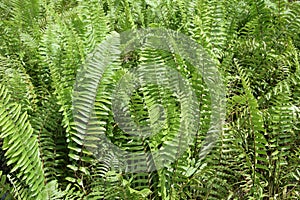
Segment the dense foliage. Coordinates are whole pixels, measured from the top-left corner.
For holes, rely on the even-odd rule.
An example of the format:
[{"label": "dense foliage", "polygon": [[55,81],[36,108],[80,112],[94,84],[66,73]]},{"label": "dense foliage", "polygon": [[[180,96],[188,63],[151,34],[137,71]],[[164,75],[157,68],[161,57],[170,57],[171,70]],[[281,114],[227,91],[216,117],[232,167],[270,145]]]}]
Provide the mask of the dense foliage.
[{"label": "dense foliage", "polygon": [[[300,2],[283,0],[167,0],[68,0],[32,0],[28,1],[14,0],[1,0],[0,5],[0,187],[0,199],[11,199],[148,199],[300,199],[300,32]],[[105,84],[98,87],[95,106],[100,123],[95,132],[104,134],[120,147],[133,151],[143,149],[159,148],[176,136],[177,125],[181,118],[178,100],[168,92],[151,85],[134,93],[131,102],[135,111],[132,118],[144,124],[147,112],[153,115],[157,114],[155,110],[143,110],[143,104],[162,97],[163,103],[167,109],[168,116],[166,128],[150,140],[135,140],[125,135],[115,122],[111,111],[110,86],[114,86],[119,77],[126,69],[152,62],[160,63],[164,62],[177,69],[184,76],[189,77],[200,102],[200,126],[193,143],[179,159],[157,171],[126,173],[118,169],[118,163],[108,154],[105,161],[98,161],[86,147],[94,141],[85,140],[73,121],[83,116],[74,115],[72,100],[76,77],[89,54],[106,38],[112,33],[149,27],[161,27],[174,30],[185,34],[204,47],[220,71],[226,88],[227,108],[224,129],[211,152],[204,158],[198,154],[209,126],[211,98],[203,79],[193,71],[193,66],[177,55],[153,49],[143,49],[124,56],[107,71],[104,76]],[[166,152],[166,156],[171,156],[174,152]]]}]

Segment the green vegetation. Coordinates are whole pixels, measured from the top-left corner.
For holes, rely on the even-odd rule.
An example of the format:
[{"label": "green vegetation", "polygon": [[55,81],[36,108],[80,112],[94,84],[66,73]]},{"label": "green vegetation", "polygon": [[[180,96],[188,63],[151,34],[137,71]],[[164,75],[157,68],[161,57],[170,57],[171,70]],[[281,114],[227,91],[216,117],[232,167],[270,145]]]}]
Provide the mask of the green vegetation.
[{"label": "green vegetation", "polygon": [[[0,5],[0,189],[0,199],[36,200],[73,199],[273,199],[300,199],[300,3],[295,1],[277,0],[105,0],[1,0]],[[151,85],[136,91],[132,96],[131,105],[134,120],[142,124],[147,122],[147,114],[155,116],[160,113],[156,106],[144,110],[144,105],[160,98],[167,111],[166,127],[153,138],[136,140],[123,132],[113,118],[111,98],[112,88],[126,70],[149,63],[166,63],[190,81],[199,102],[200,115],[196,117],[200,125],[193,142],[179,159],[156,171],[129,173],[124,173],[113,156],[107,154],[104,160],[98,161],[86,147],[95,143],[92,138],[86,140],[74,122],[84,118],[79,114],[73,114],[73,92],[76,78],[89,54],[112,33],[149,27],[171,29],[187,35],[203,47],[218,68],[226,88],[226,119],[223,131],[211,152],[204,158],[199,154],[210,123],[210,115],[212,111],[210,94],[203,79],[185,59],[169,52],[146,48],[126,54],[110,67],[103,76],[105,84],[99,85],[94,106],[99,124],[94,132],[104,134],[116,145],[130,151],[159,149],[176,137],[179,121],[190,116],[180,114],[180,101],[167,90]],[[170,157],[175,153],[166,151],[165,156]],[[153,167],[149,160],[149,168]]]}]

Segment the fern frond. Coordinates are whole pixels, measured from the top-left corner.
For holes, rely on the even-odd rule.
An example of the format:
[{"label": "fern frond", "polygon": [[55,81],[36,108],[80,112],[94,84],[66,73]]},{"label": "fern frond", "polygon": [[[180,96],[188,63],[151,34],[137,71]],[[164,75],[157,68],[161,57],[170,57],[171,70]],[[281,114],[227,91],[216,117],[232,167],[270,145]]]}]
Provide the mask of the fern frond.
[{"label": "fern frond", "polygon": [[0,121],[1,129],[1,135],[0,135],[3,140],[3,145],[2,149],[6,151],[5,155],[8,161],[7,162],[8,165],[13,165],[11,172],[17,171],[17,176],[22,182],[25,185],[29,188],[28,192],[29,196],[25,198],[35,198],[33,197],[41,198],[45,186],[44,182],[45,180],[41,162],[39,158],[40,154],[39,153],[37,137],[33,134],[33,130],[28,120],[28,116],[26,112],[22,113],[20,105],[14,104],[9,103],[10,99],[7,91],[1,83],[0,88],[0,93],[1,99],[0,103],[1,115]]}]

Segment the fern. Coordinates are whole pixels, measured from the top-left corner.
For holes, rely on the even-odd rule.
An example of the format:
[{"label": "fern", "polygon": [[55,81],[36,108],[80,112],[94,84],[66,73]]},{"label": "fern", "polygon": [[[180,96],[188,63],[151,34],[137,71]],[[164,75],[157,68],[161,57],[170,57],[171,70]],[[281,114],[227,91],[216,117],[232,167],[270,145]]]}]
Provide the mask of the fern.
[{"label": "fern", "polygon": [[[117,1],[107,0],[38,1],[2,0],[0,6],[0,120],[0,198],[11,199],[259,199],[299,199],[300,184],[299,153],[300,148],[299,97],[300,5],[297,1],[279,0],[234,0],[226,1],[189,0],[162,1],[136,0]],[[226,117],[225,112],[225,90],[222,84],[226,84]]]},{"label": "fern", "polygon": [[17,171],[17,177],[21,180],[23,184],[30,188],[28,194],[31,195],[25,198],[39,197],[40,199],[44,188],[44,176],[42,168],[42,164],[39,158],[39,152],[37,140],[37,137],[33,135],[33,130],[31,126],[27,120],[28,117],[26,113],[21,113],[21,107],[17,104],[13,104],[9,103],[10,99],[5,88],[1,84],[1,137],[3,140],[3,144],[2,148],[6,151],[5,155],[8,160],[7,163],[9,165],[13,164],[14,166],[11,170],[11,172]]}]

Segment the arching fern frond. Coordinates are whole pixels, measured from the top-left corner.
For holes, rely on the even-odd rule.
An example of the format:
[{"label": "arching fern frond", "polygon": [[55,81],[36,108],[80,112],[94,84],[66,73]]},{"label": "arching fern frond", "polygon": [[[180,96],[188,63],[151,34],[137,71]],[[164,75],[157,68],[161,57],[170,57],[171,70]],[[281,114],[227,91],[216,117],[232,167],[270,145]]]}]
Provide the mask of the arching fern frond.
[{"label": "arching fern frond", "polygon": [[28,120],[28,116],[26,112],[22,113],[21,110],[21,106],[15,103],[11,103],[11,101],[7,91],[1,83],[0,88],[0,106],[1,114],[0,120],[1,134],[0,136],[3,140],[3,144],[2,148],[6,151],[5,155],[7,159],[7,164],[13,166],[10,173],[15,172],[17,173],[17,177],[21,182],[23,186],[22,188],[28,188],[28,196],[23,197],[27,199],[34,198],[42,198],[43,193],[45,184],[44,183],[44,176],[41,162],[39,158],[39,153],[37,137],[33,134],[33,130]]}]

